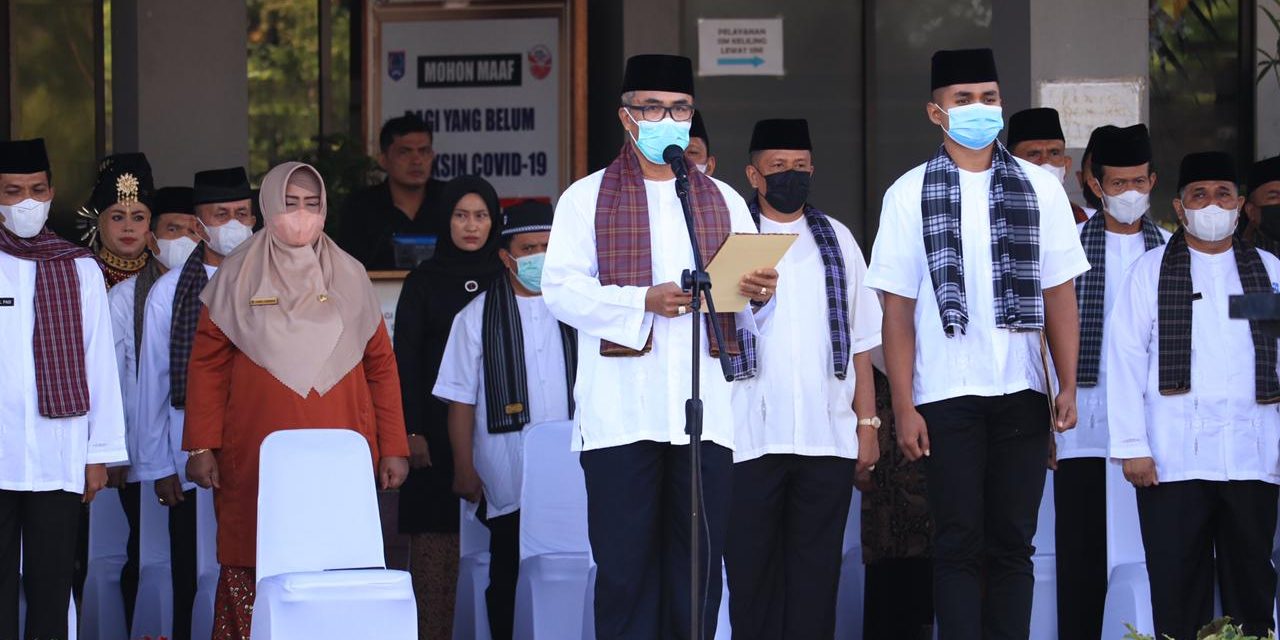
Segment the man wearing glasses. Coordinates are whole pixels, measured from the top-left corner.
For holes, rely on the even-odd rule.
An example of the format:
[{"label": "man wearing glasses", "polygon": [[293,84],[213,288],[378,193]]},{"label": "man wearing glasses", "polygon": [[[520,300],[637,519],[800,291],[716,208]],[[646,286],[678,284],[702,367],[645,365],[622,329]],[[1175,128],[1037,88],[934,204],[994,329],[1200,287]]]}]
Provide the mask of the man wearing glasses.
[{"label": "man wearing glasses", "polygon": [[[758,303],[739,313],[695,318],[689,313],[690,297],[677,283],[683,270],[693,267],[692,251],[671,168],[663,162],[663,150],[673,144],[685,149],[694,112],[692,63],[685,57],[643,54],[627,61],[619,118],[628,138],[612,165],[571,185],[558,201],[542,279],[544,299],[555,317],[579,331],[574,450],[580,451],[588,498],[589,536],[598,570],[595,595],[596,633],[601,638],[688,638],[690,630],[689,457],[684,410],[690,387],[692,322],[699,322],[705,345],[701,353],[704,428],[701,466],[707,543],[700,546],[706,597],[701,627],[713,638],[721,591],[721,563],[729,506],[734,428],[730,384],[719,374],[718,349],[738,354],[736,329],[754,332],[770,311],[778,275],[773,269],[746,275],[738,285],[742,293]],[[731,233],[756,233],[745,202],[730,187],[697,171],[689,171],[690,197],[702,254],[709,259]],[[710,323],[718,323],[728,344],[716,344]]]}]

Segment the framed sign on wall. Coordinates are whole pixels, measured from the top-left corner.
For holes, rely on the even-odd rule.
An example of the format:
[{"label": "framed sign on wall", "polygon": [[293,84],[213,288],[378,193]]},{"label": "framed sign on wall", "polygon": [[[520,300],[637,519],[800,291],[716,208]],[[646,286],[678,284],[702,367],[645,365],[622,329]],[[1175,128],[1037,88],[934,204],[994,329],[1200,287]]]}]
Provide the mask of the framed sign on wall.
[{"label": "framed sign on wall", "polygon": [[532,198],[553,202],[585,164],[585,1],[568,0],[561,2],[494,4],[458,8],[426,3],[369,2],[366,6],[365,98],[364,103],[365,141],[371,155],[377,154],[379,128],[387,119],[413,112],[434,130],[435,177],[446,180],[463,175],[478,175],[490,181],[504,201]]}]

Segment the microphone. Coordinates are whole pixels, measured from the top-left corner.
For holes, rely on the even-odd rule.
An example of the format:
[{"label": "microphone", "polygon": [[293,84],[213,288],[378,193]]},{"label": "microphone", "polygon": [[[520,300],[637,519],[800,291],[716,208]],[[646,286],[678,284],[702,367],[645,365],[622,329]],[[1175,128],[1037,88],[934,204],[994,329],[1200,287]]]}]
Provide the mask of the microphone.
[{"label": "microphone", "polygon": [[688,180],[687,164],[685,158],[685,151],[679,145],[673,144],[665,148],[662,155],[664,160],[671,168],[677,180]]}]

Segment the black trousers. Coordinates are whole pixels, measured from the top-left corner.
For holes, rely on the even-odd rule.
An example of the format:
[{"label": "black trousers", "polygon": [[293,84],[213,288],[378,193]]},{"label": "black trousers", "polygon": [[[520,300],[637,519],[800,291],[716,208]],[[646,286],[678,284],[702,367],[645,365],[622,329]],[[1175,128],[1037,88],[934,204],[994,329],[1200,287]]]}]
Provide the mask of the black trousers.
[{"label": "black trousers", "polygon": [[125,514],[129,529],[126,551],[126,562],[122,569],[120,579],[121,589],[124,601],[127,628],[131,630],[139,582],[141,482],[126,483],[118,492],[122,508]]},{"label": "black trousers", "polygon": [[733,493],[729,532],[725,549],[725,561],[730,593],[730,615],[734,639],[830,638],[834,635],[836,602],[842,559],[842,542],[853,490],[856,459],[774,454],[733,465]]},{"label": "black trousers", "polygon": [[[169,521],[172,590],[174,607],[173,612],[172,640],[191,640],[192,611],[197,587],[197,550],[196,546],[197,528],[197,490],[193,489],[183,493],[184,499],[180,504],[169,507]],[[156,499],[154,495],[149,499]]]},{"label": "black trousers", "polygon": [[519,543],[520,511],[491,518],[483,514],[487,505],[482,503],[480,520],[490,530],[490,556],[489,583],[485,593],[488,619],[493,640],[510,640],[513,636],[515,596],[519,574]]},{"label": "black trousers", "polygon": [[[690,606],[690,467],[688,447],[647,441],[583,452],[580,458],[586,481],[589,537],[597,569],[595,596],[596,635],[601,640],[626,639],[630,640],[689,639],[692,617]],[[732,452],[727,448],[707,442],[702,445],[703,511],[703,543],[698,548],[705,592],[702,625],[706,639],[714,637],[722,589],[721,568],[732,487]]]},{"label": "black trousers", "polygon": [[22,586],[27,602],[26,620],[24,637],[28,640],[60,640],[68,637],[68,612],[74,577],[80,521],[82,510],[81,495],[63,491],[30,492],[0,490],[0,640],[16,640],[19,636],[19,551],[21,547]]},{"label": "black trousers", "polygon": [[1108,579],[1107,568],[1106,521],[1106,460],[1102,458],[1077,458],[1059,461],[1054,481],[1058,639],[1063,640],[1096,640],[1101,635]]},{"label": "black trousers", "polygon": [[865,583],[863,637],[867,640],[888,639],[915,640],[931,640],[934,621],[934,609],[931,588],[933,577],[932,560],[928,558],[894,558],[868,563],[865,568]]},{"label": "black trousers", "polygon": [[1194,640],[1198,629],[1213,620],[1215,573],[1224,615],[1243,625],[1247,635],[1265,636],[1273,624],[1277,576],[1270,560],[1277,517],[1278,486],[1258,481],[1221,482],[1192,480],[1165,483],[1137,490],[1137,503],[1151,590],[1156,637],[1170,636],[1176,640]]},{"label": "black trousers", "polygon": [[991,397],[965,396],[918,406],[927,424],[932,454],[925,458],[929,505],[935,524],[934,598],[940,640],[1025,639],[1029,636],[1033,587],[1032,545],[1046,472],[1050,418],[1046,396],[1033,391]]}]

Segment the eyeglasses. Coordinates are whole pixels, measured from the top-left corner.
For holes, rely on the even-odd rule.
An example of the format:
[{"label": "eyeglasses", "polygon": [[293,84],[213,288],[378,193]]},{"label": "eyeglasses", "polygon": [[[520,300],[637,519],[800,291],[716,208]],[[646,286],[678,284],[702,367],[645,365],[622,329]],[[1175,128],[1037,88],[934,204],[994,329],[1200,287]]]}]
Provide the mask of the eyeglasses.
[{"label": "eyeglasses", "polygon": [[676,121],[689,121],[693,116],[695,110],[692,105],[680,104],[668,107],[661,105],[654,105],[622,105],[627,109],[640,112],[643,120],[654,122],[662,121],[668,114]]}]

